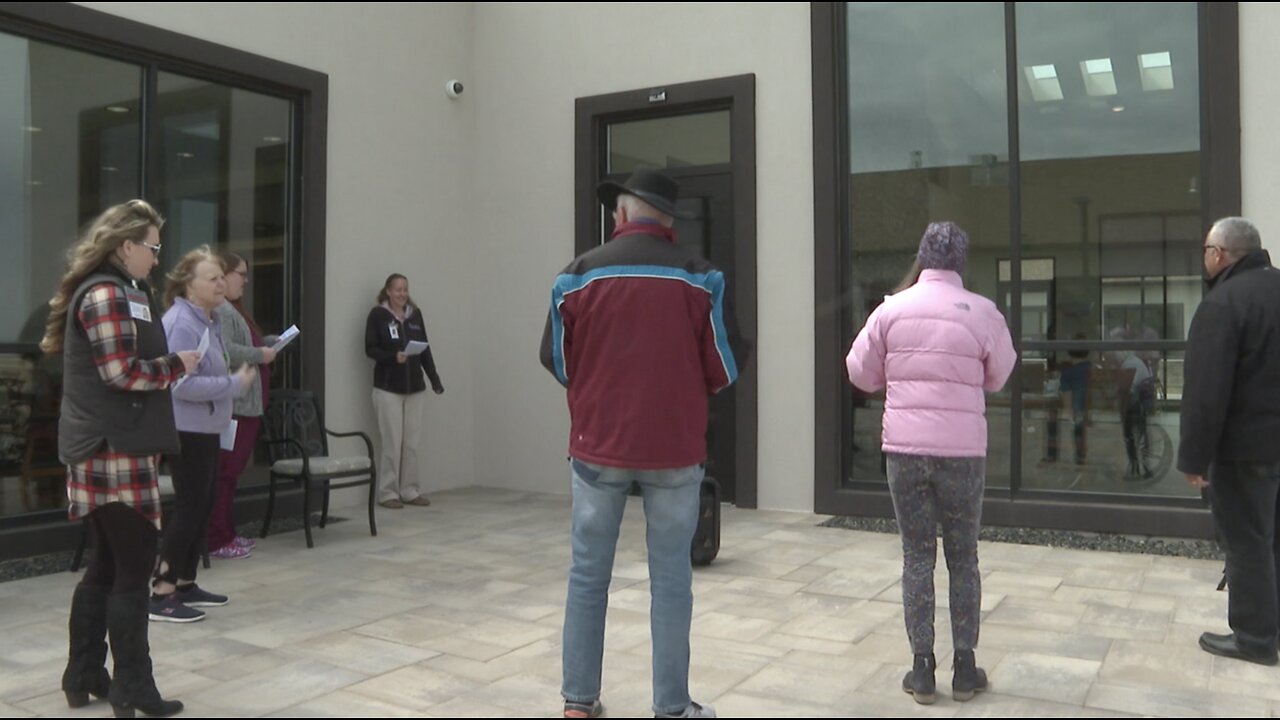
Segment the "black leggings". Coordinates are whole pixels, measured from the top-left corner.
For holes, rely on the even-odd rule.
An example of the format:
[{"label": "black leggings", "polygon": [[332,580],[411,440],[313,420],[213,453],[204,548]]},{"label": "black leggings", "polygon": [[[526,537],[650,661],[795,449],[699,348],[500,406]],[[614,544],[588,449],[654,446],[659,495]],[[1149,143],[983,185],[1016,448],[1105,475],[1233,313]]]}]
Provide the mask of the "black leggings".
[{"label": "black leggings", "polygon": [[120,502],[112,502],[98,508],[88,515],[87,520],[93,536],[93,552],[87,569],[81,581],[81,585],[107,588],[114,594],[133,592],[146,589],[155,565],[158,534],[154,525],[134,509]]},{"label": "black leggings", "polygon": [[175,507],[165,532],[160,552],[161,563],[168,568],[163,572],[156,571],[158,580],[176,584],[177,579],[195,581],[209,518],[216,495],[220,445],[219,435],[213,434],[180,432],[181,454],[169,458],[175,493]]}]

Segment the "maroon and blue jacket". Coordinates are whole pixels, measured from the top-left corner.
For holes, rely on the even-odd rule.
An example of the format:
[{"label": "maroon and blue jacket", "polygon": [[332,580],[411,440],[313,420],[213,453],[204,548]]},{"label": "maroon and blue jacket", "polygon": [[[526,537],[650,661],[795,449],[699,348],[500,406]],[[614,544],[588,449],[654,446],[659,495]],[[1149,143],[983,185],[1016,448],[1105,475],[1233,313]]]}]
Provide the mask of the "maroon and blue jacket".
[{"label": "maroon and blue jacket", "polygon": [[674,243],[674,231],[654,223],[634,222],[620,225],[609,242],[576,258],[556,279],[541,350],[542,363],[567,388],[571,423],[569,454],[576,459],[606,466],[645,469],[685,467],[705,462],[708,397],[734,383],[747,347],[738,335],[734,315],[726,306],[726,282],[723,273],[704,259]]}]

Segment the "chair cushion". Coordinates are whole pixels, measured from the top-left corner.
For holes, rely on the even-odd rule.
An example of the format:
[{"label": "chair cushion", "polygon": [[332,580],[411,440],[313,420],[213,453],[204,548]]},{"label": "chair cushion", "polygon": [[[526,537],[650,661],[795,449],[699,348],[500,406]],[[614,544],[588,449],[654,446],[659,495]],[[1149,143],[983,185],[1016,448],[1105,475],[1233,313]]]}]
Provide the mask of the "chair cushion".
[{"label": "chair cushion", "polygon": [[[366,456],[329,457],[324,456],[310,457],[309,463],[312,476],[332,475],[356,472],[371,469],[371,460]],[[272,467],[272,473],[283,476],[301,476],[304,463],[300,457],[276,461]]]}]

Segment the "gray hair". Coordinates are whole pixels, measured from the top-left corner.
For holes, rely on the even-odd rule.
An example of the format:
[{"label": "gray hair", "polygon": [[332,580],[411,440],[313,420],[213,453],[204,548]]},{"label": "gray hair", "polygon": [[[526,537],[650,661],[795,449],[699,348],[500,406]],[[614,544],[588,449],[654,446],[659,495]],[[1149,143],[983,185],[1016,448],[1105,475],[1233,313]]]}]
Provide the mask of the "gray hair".
[{"label": "gray hair", "polygon": [[1262,249],[1260,234],[1256,226],[1248,220],[1242,217],[1226,217],[1215,222],[1211,228],[1210,235],[1223,249],[1232,258],[1239,258],[1250,252]]},{"label": "gray hair", "polygon": [[616,207],[625,207],[629,218],[647,218],[655,220],[667,227],[673,226],[675,218],[660,211],[639,197],[628,193],[624,193],[617,196]]}]

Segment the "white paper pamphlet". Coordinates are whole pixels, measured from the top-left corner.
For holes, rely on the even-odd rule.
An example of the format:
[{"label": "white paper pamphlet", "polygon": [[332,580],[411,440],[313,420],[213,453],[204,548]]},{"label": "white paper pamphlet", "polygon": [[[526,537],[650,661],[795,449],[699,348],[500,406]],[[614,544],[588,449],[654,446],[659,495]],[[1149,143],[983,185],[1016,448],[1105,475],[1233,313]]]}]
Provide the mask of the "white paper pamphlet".
[{"label": "white paper pamphlet", "polygon": [[196,350],[198,356],[198,360],[202,360],[209,347],[210,342],[209,329],[205,328],[197,347]]},{"label": "white paper pamphlet", "polygon": [[272,346],[272,349],[278,353],[300,335],[300,331],[296,325],[291,325],[288,329],[283,332]]},{"label": "white paper pamphlet", "polygon": [[222,450],[231,451],[234,449],[238,425],[238,421],[233,418],[225,430],[220,433],[220,446]]}]

